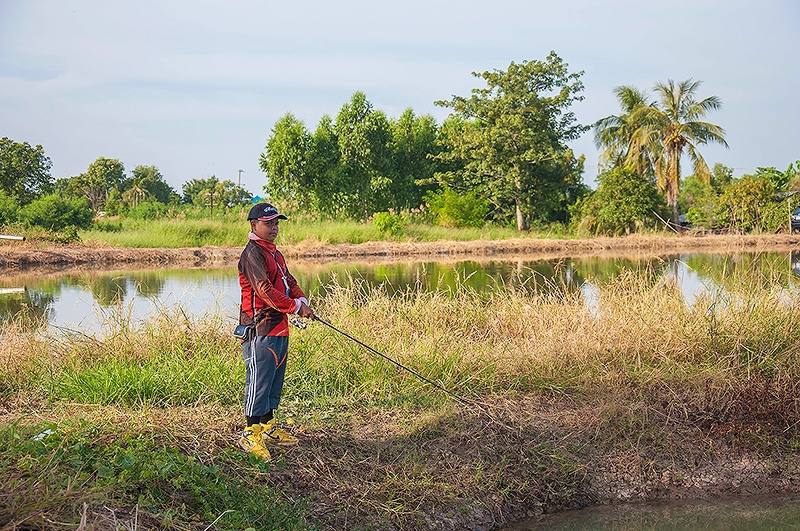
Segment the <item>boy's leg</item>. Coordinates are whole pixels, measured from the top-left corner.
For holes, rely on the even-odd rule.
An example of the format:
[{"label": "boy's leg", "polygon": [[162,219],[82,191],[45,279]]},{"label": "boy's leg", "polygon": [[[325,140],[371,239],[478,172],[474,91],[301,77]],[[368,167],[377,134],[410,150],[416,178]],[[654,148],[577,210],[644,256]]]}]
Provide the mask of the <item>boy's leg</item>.
[{"label": "boy's leg", "polygon": [[246,378],[244,408],[245,417],[261,417],[271,410],[271,400],[273,381],[275,376],[276,362],[269,344],[270,336],[256,336],[243,345],[243,355],[246,366]]},{"label": "boy's leg", "polygon": [[[276,362],[276,368],[270,392],[269,404],[273,411],[279,406],[282,391],[286,366],[288,347],[288,338],[287,336],[269,338],[269,348]],[[290,446],[294,445],[298,443],[298,439],[280,427],[276,419],[273,418],[265,423],[262,420],[262,425],[264,442],[269,445]]]},{"label": "boy's leg", "polygon": [[288,347],[288,336],[275,336],[269,338],[267,344],[275,364],[275,368],[269,392],[269,410],[276,410],[279,404],[282,392],[287,361]]}]

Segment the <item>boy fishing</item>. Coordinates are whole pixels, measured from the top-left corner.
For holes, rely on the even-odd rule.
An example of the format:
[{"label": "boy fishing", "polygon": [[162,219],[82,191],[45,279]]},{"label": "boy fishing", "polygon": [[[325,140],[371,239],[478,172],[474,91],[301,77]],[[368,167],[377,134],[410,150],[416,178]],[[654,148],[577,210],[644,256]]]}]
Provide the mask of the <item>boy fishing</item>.
[{"label": "boy fishing", "polygon": [[313,319],[314,315],[302,290],[288,270],[284,258],[274,244],[279,232],[279,221],[288,219],[271,204],[263,203],[253,206],[248,215],[250,226],[249,240],[240,257],[238,267],[241,290],[240,335],[246,368],[246,380],[244,396],[244,410],[246,425],[239,439],[239,447],[265,460],[271,460],[268,445],[292,446],[299,441],[279,425],[275,416],[282,392],[288,351],[288,314],[297,314],[302,317]]}]

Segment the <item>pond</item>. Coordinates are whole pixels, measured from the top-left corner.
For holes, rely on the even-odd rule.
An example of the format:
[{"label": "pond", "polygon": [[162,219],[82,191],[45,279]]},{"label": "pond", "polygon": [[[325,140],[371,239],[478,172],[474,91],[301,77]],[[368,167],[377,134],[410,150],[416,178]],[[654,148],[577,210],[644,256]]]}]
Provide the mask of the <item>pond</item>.
[{"label": "pond", "polygon": [[[735,289],[745,273],[749,282],[788,287],[800,284],[800,252],[705,254],[700,253],[642,257],[588,257],[539,260],[509,260],[440,262],[432,261],[381,263],[343,263],[321,264],[290,262],[290,268],[311,299],[326,292],[334,283],[345,284],[357,282],[372,286],[381,286],[391,294],[406,290],[452,290],[459,285],[482,291],[501,290],[513,285],[538,290],[563,290],[580,293],[589,305],[596,304],[600,286],[627,271],[634,271],[653,279],[668,277],[675,279],[687,304],[692,304],[698,295],[714,289]],[[171,269],[124,271],[86,271],[50,274],[28,273],[5,275],[0,279],[0,324],[23,314],[46,320],[51,328],[76,330],[86,333],[98,333],[107,323],[122,319],[140,322],[158,312],[179,307],[189,315],[219,314],[234,321],[238,315],[239,293],[238,275],[235,266],[210,269]]]},{"label": "pond", "polygon": [[659,530],[684,530],[755,531],[800,529],[800,499],[795,496],[781,497],[732,499],[709,502],[695,501],[667,502],[658,504],[620,505],[562,512],[529,519],[507,527],[506,531],[540,530],[571,531],[610,529],[622,531]]}]

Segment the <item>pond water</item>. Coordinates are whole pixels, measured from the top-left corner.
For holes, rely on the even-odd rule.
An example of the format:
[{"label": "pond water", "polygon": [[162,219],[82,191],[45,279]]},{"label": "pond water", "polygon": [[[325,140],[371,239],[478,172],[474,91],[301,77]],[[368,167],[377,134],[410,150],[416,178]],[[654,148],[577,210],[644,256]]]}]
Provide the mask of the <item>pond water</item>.
[{"label": "pond water", "polygon": [[791,497],[750,498],[731,500],[717,500],[713,502],[671,502],[659,504],[623,505],[591,508],[545,515],[520,522],[506,528],[507,531],[537,530],[573,531],[602,529],[623,531],[658,530],[713,530],[726,531],[731,530],[746,531],[787,530],[800,530],[800,498]]},{"label": "pond water", "polygon": [[[676,279],[687,304],[692,304],[698,295],[709,290],[728,289],[746,273],[750,281],[786,287],[800,285],[800,253],[680,254],[641,258],[619,257],[587,257],[543,260],[428,262],[329,264],[290,263],[290,268],[302,287],[313,297],[324,293],[334,283],[360,282],[375,286],[382,286],[390,293],[407,290],[451,290],[460,284],[482,291],[504,289],[510,285],[542,290],[563,290],[580,292],[589,305],[596,304],[600,286],[627,271],[635,271],[655,279],[666,276]],[[139,322],[158,312],[179,306],[189,315],[219,314],[234,321],[238,315],[239,289],[236,267],[210,269],[170,269],[127,271],[86,271],[57,274],[36,273],[5,275],[0,279],[0,323],[16,318],[22,313],[47,320],[52,329],[63,328],[89,333],[100,332],[107,322],[123,319]]]}]

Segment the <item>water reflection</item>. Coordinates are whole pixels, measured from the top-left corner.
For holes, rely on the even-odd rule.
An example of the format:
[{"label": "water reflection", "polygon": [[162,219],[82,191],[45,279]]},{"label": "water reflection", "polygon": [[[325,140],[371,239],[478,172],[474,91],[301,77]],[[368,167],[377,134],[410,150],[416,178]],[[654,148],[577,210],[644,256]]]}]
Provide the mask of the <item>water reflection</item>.
[{"label": "water reflection", "polygon": [[[667,278],[675,279],[688,305],[703,293],[721,288],[736,293],[754,285],[761,287],[778,286],[787,288],[795,285],[800,274],[800,252],[785,253],[694,254],[639,257],[590,257],[541,260],[430,262],[412,262],[373,264],[291,264],[294,275],[312,297],[324,294],[338,284],[345,285],[354,282],[367,286],[379,286],[391,295],[412,290],[438,290],[446,293],[465,286],[478,292],[520,288],[546,293],[580,293],[590,308],[597,305],[601,286],[631,272],[653,284]],[[50,275],[28,274],[0,279],[0,323],[25,315],[46,320],[53,325],[74,328],[90,332],[99,330],[109,318],[119,317],[142,320],[163,309],[179,305],[191,314],[220,313],[234,320],[239,302],[238,276],[235,267],[213,269],[172,269],[139,271],[77,272]]]}]

